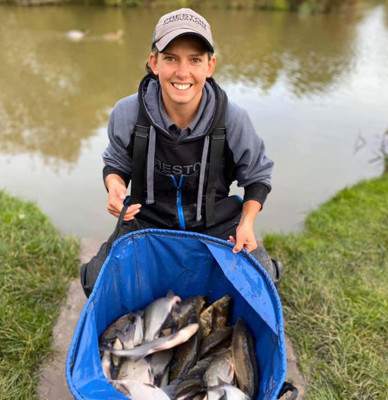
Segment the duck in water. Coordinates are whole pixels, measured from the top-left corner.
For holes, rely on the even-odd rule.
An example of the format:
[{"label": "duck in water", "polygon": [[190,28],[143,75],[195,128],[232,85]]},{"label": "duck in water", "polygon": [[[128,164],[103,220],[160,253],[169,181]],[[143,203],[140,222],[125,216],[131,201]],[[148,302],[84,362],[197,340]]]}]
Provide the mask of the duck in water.
[{"label": "duck in water", "polygon": [[122,31],[124,30],[120,29],[115,33],[108,33],[103,35],[104,40],[109,41],[117,41],[121,40],[122,37],[124,32]]}]

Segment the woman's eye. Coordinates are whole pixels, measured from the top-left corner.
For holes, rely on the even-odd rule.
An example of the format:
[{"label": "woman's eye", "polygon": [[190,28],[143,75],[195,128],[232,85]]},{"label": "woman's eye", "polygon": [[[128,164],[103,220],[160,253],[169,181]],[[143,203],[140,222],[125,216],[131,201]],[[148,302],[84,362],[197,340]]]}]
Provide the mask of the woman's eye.
[{"label": "woman's eye", "polygon": [[170,61],[170,62],[175,60],[175,58],[171,56],[166,56],[165,59],[166,61]]}]

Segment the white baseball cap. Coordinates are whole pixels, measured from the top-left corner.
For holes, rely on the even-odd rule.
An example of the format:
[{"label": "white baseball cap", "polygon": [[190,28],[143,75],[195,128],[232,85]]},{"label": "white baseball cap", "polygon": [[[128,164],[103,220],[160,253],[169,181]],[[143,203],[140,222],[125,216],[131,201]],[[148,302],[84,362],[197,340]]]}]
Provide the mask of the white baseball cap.
[{"label": "white baseball cap", "polygon": [[188,8],[181,8],[181,9],[173,11],[161,17],[156,26],[153,37],[152,47],[156,47],[159,52],[163,52],[173,40],[180,36],[191,34],[197,36],[203,40],[207,48],[213,53],[214,51],[214,45],[210,25],[201,15]]}]

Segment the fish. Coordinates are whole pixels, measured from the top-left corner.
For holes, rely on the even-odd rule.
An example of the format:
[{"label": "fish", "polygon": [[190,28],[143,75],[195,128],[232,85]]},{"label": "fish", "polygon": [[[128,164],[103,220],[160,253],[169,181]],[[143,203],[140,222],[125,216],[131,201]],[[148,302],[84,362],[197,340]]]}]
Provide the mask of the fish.
[{"label": "fish", "polygon": [[169,385],[169,378],[170,366],[168,365],[165,369],[161,378],[160,382],[159,387],[163,388]]},{"label": "fish", "polygon": [[221,386],[224,391],[227,400],[251,400],[252,398],[250,397],[245,393],[234,385],[222,384]]},{"label": "fish", "polygon": [[200,334],[201,338],[205,338],[207,336],[212,332],[213,318],[213,313],[214,309],[213,305],[211,305],[201,312],[199,320],[200,330]]},{"label": "fish", "polygon": [[143,321],[141,313],[137,313],[134,318],[133,323],[127,326],[125,331],[119,331],[115,334],[122,344],[123,349],[130,349],[137,346],[143,342],[144,336],[144,332]]},{"label": "fish", "polygon": [[103,346],[100,346],[100,350],[105,351],[106,350],[110,352],[114,355],[120,357],[127,357],[136,360],[143,358],[147,356],[156,352],[166,350],[173,347],[185,342],[198,331],[199,326],[197,322],[189,325],[174,333],[168,336],[164,336],[154,340],[150,342],[146,342],[134,348],[126,350],[124,349],[118,350]]},{"label": "fish", "polygon": [[188,372],[195,363],[196,362],[200,344],[199,333],[195,333],[188,341],[181,345],[176,349],[172,365],[170,371],[169,377],[170,381],[172,381],[184,374]]},{"label": "fish", "polygon": [[102,369],[105,377],[119,392],[133,400],[147,399],[164,400],[253,400],[258,390],[257,363],[253,336],[242,318],[238,318],[235,326],[228,326],[232,303],[231,297],[227,294],[209,306],[206,297],[199,295],[182,300],[170,290],[167,295],[150,303],[144,310],[126,314],[110,325],[100,338],[99,345]]},{"label": "fish", "polygon": [[101,359],[101,363],[104,376],[105,376],[108,381],[112,379],[111,373],[112,365],[111,356],[110,352],[106,351],[104,351]]},{"label": "fish", "polygon": [[179,400],[183,400],[190,399],[197,394],[204,391],[204,388],[203,388],[201,379],[192,379],[188,380],[184,380],[179,383],[176,387],[174,397],[174,399]]},{"label": "fish", "polygon": [[134,380],[115,380],[111,382],[115,389],[133,400],[170,400],[170,397],[161,389],[151,384],[146,383],[142,383],[138,381]]},{"label": "fish", "polygon": [[255,398],[257,393],[258,385],[258,370],[254,342],[252,335],[245,322],[242,318],[238,318],[234,327],[232,338],[232,353],[233,363],[235,367],[237,383],[239,388],[251,398]]},{"label": "fish", "polygon": [[204,338],[201,343],[198,356],[199,359],[204,357],[209,351],[216,347],[231,336],[233,331],[233,327],[223,327],[213,332]]},{"label": "fish", "polygon": [[195,365],[184,375],[183,374],[182,379],[199,378],[203,377],[206,371],[210,364],[213,360],[215,356],[212,355],[197,361]]},{"label": "fish", "polygon": [[200,393],[196,395],[195,395],[192,400],[207,400],[207,396],[206,393]]},{"label": "fish", "polygon": [[[167,349],[167,350],[154,353],[150,356],[150,360],[151,366],[154,376],[154,383],[160,387],[162,387],[162,381],[165,374],[166,369],[169,365],[174,355],[174,349]],[[164,380],[163,384],[166,382]],[[168,374],[167,377],[168,380]]]},{"label": "fish", "polygon": [[146,358],[142,358],[136,361],[132,359],[126,358],[122,360],[117,378],[117,380],[135,380],[144,383],[154,384],[154,376],[149,360]]},{"label": "fish", "polygon": [[145,326],[145,330],[144,341],[147,342],[152,341],[158,338],[161,330],[172,309],[175,305],[181,301],[181,299],[179,296],[175,296],[173,292],[169,291],[166,297],[159,298],[147,306],[144,312]]},{"label": "fish", "polygon": [[222,328],[226,326],[230,316],[232,305],[233,304],[232,299],[229,295],[225,295],[220,299],[213,303],[214,310],[213,315],[213,330],[216,330]]},{"label": "fish", "polygon": [[219,329],[226,326],[231,310],[232,303],[232,299],[229,295],[225,295],[220,299],[215,302],[201,312],[199,320],[200,326],[200,333],[202,338],[204,338],[210,334],[213,330]]},{"label": "fish", "polygon": [[182,300],[179,306],[175,312],[178,323],[178,328],[180,328],[188,323],[189,317],[190,319],[194,313],[199,320],[200,314],[208,300],[205,296],[198,295],[191,297]]},{"label": "fish", "polygon": [[[119,338],[116,338],[116,339],[113,344],[113,346],[108,348],[108,349],[115,350],[122,350],[123,348],[122,344]],[[120,359],[114,355],[112,355],[112,363],[114,367],[118,367],[120,362]]]},{"label": "fish", "polygon": [[128,330],[129,326],[133,324],[135,318],[135,314],[131,313],[127,313],[115,321],[107,328],[103,334],[100,339],[100,343],[106,343],[110,342],[113,343],[116,339],[118,331],[119,332],[124,333]]},{"label": "fish", "polygon": [[225,383],[231,384],[234,379],[235,371],[234,366],[232,362],[232,355],[231,351],[227,351],[218,355],[213,359],[208,367],[205,372],[204,376],[204,380],[207,387],[217,386],[220,380]]},{"label": "fish", "polygon": [[216,386],[210,387],[207,389],[207,393],[212,397],[228,400],[252,400],[252,398],[250,397],[241,390],[235,386],[229,384],[221,383],[220,385]]}]

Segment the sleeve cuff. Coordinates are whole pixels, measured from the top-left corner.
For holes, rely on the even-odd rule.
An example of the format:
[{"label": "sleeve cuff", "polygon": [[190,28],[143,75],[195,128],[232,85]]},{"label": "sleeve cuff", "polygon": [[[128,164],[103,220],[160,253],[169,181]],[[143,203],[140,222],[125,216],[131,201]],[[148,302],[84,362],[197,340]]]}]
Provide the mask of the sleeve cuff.
[{"label": "sleeve cuff", "polygon": [[269,192],[270,192],[270,188],[264,184],[260,183],[253,183],[243,188],[245,189],[243,202],[244,201],[245,202],[249,200],[254,200],[259,202],[263,208],[264,203]]},{"label": "sleeve cuff", "polygon": [[125,173],[122,171],[113,167],[109,166],[105,166],[103,169],[103,180],[105,185],[105,179],[107,175],[114,174],[119,175],[124,181],[127,188],[130,180],[130,175]]}]

